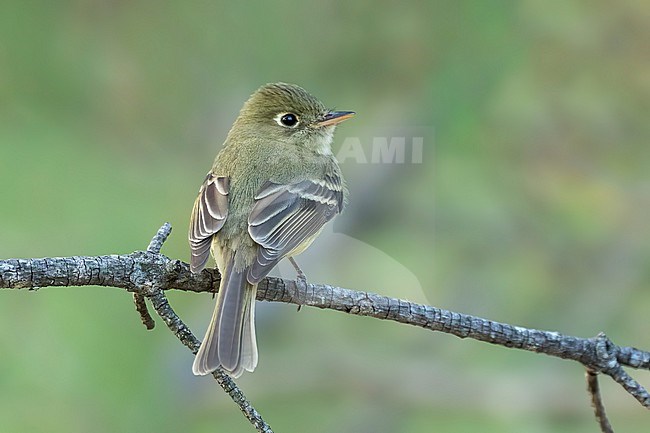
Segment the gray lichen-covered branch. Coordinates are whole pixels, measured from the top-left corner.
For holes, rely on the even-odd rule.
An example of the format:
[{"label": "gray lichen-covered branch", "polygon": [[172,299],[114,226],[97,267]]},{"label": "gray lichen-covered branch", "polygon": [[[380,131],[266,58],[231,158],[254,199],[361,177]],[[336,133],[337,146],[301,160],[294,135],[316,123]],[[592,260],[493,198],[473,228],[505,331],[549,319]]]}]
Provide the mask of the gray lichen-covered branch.
[{"label": "gray lichen-covered branch", "polygon": [[[606,374],[620,384],[644,406],[650,409],[650,394],[624,371],[624,367],[650,370],[650,352],[614,344],[603,334],[590,338],[581,338],[548,331],[525,328],[380,295],[321,284],[296,285],[294,281],[269,277],[260,283],[257,294],[258,300],[299,304],[398,322],[503,346],[530,351],[579,362],[594,374]],[[158,251],[170,229],[166,224],[159,232],[147,251],[139,251],[129,254],[86,257],[81,256],[53,258],[0,260],[0,288],[33,290],[53,286],[110,286],[124,289],[136,295],[136,305],[141,295],[152,300],[152,288],[160,289],[160,297],[163,290],[179,290],[195,292],[210,292],[218,290],[220,276],[216,270],[205,270],[197,275],[190,273],[189,264],[163,256]],[[195,339],[187,346],[195,351],[198,343]]]},{"label": "gray lichen-covered branch", "polygon": [[[151,241],[146,251],[124,256],[81,257],[16,260],[0,260],[0,288],[7,288],[36,290],[41,287],[56,286],[82,286],[91,285],[110,286],[127,289],[133,293],[136,309],[141,316],[144,325],[150,330],[155,326],[146,306],[145,298],[149,300],[160,317],[181,342],[195,354],[198,350],[200,342],[174,311],[168,302],[161,285],[161,280],[154,274],[161,270],[156,266],[170,259],[159,255],[161,247],[171,232],[171,224],[165,223],[158,231]],[[255,429],[261,433],[273,433],[271,428],[248,400],[232,379],[224,372],[219,369],[212,373],[217,382],[233,401]],[[163,258],[151,267],[156,258]]]}]

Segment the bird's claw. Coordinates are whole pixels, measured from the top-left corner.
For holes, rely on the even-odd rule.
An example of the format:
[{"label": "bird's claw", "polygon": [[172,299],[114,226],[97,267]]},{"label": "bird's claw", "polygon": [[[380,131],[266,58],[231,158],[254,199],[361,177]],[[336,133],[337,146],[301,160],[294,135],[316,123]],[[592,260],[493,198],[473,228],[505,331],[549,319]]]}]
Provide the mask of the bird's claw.
[{"label": "bird's claw", "polygon": [[298,306],[296,311],[300,311],[303,304],[304,294],[306,293],[308,286],[307,280],[305,275],[302,272],[297,275],[295,282],[294,292],[292,295]]}]

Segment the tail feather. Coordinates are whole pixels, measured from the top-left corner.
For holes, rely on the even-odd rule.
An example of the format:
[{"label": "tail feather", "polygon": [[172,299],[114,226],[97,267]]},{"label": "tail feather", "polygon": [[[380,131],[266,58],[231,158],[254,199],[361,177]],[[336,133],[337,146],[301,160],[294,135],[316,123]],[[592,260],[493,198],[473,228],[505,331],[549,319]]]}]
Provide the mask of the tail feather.
[{"label": "tail feather", "polygon": [[257,364],[257,350],[255,332],[254,317],[256,286],[248,283],[245,270],[240,272],[234,270],[231,258],[226,264],[219,291],[214,312],[203,341],[194,361],[193,370],[194,375],[205,375],[220,367],[227,371],[232,377],[239,377],[244,370],[253,371]]},{"label": "tail feather", "polygon": [[231,372],[236,370],[239,364],[241,349],[242,329],[246,307],[244,302],[246,289],[248,284],[245,277],[245,274],[234,271],[228,273],[228,280],[219,306],[220,312],[217,325],[218,329],[217,353],[219,362],[224,369]]},{"label": "tail feather", "polygon": [[242,334],[242,343],[240,363],[242,368],[247,371],[253,372],[258,362],[258,355],[255,330],[255,304],[257,285],[252,285],[250,290],[246,292],[250,299],[244,302],[247,308],[244,314],[244,320]]}]

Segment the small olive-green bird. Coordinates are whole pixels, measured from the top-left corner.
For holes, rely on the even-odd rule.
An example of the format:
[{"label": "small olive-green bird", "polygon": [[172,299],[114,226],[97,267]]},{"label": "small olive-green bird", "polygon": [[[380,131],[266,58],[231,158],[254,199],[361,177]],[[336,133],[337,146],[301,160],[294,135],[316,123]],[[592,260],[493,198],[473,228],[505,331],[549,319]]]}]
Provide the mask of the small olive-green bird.
[{"label": "small olive-green bird", "polygon": [[246,101],[202,185],[193,208],[189,233],[192,272],[199,272],[206,266],[211,250],[221,275],[221,282],[212,319],[193,364],[193,374],[205,375],[220,367],[233,377],[239,377],[244,370],[253,371],[259,361],[255,333],[255,301],[257,284],[284,258],[289,258],[297,269],[300,277],[304,277],[292,258],[307,248],[321,231],[324,225],[342,210],[347,198],[347,192],[341,171],[331,149],[334,130],[337,124],[353,116],[354,112],[329,110],[322,103],[299,86],[281,83],[263,85]]}]

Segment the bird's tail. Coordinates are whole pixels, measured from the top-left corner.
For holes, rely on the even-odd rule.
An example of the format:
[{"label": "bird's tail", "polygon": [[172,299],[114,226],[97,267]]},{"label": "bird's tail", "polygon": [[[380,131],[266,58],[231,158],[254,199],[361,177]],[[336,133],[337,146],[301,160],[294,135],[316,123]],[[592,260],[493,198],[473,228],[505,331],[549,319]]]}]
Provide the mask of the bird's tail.
[{"label": "bird's tail", "polygon": [[255,332],[255,302],[257,285],[253,285],[248,282],[245,269],[240,272],[235,270],[233,264],[234,259],[231,255],[224,267],[225,271],[222,278],[214,312],[210,323],[193,364],[192,370],[195,375],[205,375],[221,367],[234,378],[240,377],[244,370],[253,372],[257,364],[258,356]]}]

